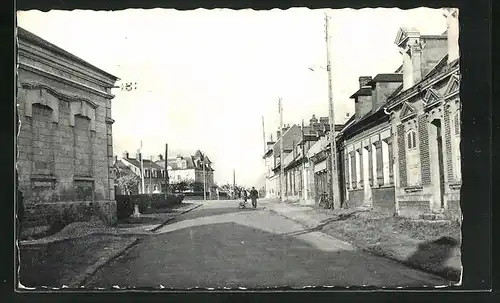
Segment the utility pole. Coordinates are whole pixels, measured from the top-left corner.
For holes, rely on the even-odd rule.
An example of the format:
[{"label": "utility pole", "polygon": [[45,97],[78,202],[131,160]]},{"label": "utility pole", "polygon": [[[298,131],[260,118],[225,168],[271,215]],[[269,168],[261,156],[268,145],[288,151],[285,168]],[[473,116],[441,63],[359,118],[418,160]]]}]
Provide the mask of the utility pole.
[{"label": "utility pole", "polygon": [[206,201],[206,179],[205,160],[204,155],[201,156],[203,156],[202,160],[203,172],[203,181],[204,197],[204,201]]},{"label": "utility pole", "polygon": [[[265,136],[264,118],[264,116],[262,116],[262,130],[264,149],[264,155],[266,154],[267,150],[267,146]],[[267,193],[267,170],[266,159],[264,156],[264,172],[265,176],[264,187],[264,192]]]},{"label": "utility pole", "polygon": [[331,169],[332,199],[330,207],[335,209],[340,208],[339,192],[339,188],[337,170],[337,163],[336,159],[337,153],[335,135],[335,124],[334,107],[333,100],[332,79],[332,75],[330,47],[329,24],[329,18],[327,12],[325,12],[325,23],[326,41],[327,63],[328,81],[329,111],[330,133],[331,161]]},{"label": "utility pole", "polygon": [[152,190],[152,168],[153,156],[150,156],[150,167],[149,180],[150,181],[149,184],[150,182],[149,186],[150,184],[149,188],[151,192]]},{"label": "utility pole", "polygon": [[283,168],[284,161],[283,156],[284,158],[283,137],[283,110],[282,99],[280,96],[279,100],[279,104],[280,124],[279,128],[280,132],[280,139],[279,137],[280,143],[280,180],[279,178],[280,184],[280,190],[281,202],[284,202],[285,199],[284,194],[285,196],[284,183],[284,166]]},{"label": "utility pole", "polygon": [[264,149],[264,153],[266,153],[267,147],[265,136],[264,118],[264,116],[262,116],[262,131],[263,139]]},{"label": "utility pole", "polygon": [[165,190],[167,194],[168,192],[169,194],[169,183],[168,166],[168,160],[167,162],[168,156],[168,144],[165,144],[165,166],[164,170],[166,186]]},{"label": "utility pole", "polygon": [[145,191],[144,174],[143,160],[142,151],[143,144],[141,140],[140,145],[139,154],[140,158],[141,172],[141,178],[142,192],[144,195]]},{"label": "utility pole", "polygon": [[236,196],[236,188],[235,173],[235,169],[233,169],[233,198],[237,197]]}]

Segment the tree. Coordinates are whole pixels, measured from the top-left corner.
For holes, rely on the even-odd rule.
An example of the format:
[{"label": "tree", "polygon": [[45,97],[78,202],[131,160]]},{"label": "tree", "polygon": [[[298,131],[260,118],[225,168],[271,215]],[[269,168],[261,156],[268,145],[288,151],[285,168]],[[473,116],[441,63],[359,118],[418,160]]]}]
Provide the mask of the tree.
[{"label": "tree", "polygon": [[171,184],[171,186],[174,192],[183,192],[189,189],[189,184],[188,182],[183,180],[184,181],[181,181]]},{"label": "tree", "polygon": [[121,168],[116,165],[114,167],[115,174],[117,175],[116,182],[119,188],[125,192],[126,194],[130,194],[137,191],[137,188],[139,184],[140,180],[139,176],[131,172],[128,172]]}]

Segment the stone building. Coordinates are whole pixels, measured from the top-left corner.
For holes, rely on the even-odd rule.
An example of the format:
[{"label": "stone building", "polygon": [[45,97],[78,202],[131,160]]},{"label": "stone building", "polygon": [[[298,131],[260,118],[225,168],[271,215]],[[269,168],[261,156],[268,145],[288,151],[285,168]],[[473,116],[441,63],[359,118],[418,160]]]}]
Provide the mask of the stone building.
[{"label": "stone building", "polygon": [[386,112],[390,115],[393,138],[393,144],[395,180],[395,198],[398,215],[414,217],[430,215],[434,217],[445,215],[461,219],[460,208],[461,168],[460,145],[460,101],[459,90],[460,80],[458,38],[458,9],[447,9],[448,29],[442,36],[424,36],[414,29],[401,29],[398,33],[395,43],[399,48],[403,57],[403,84],[399,93],[389,98]]},{"label": "stone building", "polygon": [[25,30],[18,27],[18,87],[17,106],[20,122],[20,132],[17,139],[19,179],[19,189],[23,192],[25,205],[26,225],[49,225],[55,221],[81,221],[99,218],[109,224],[116,223],[116,205],[114,194],[112,135],[111,100],[115,97],[110,92],[118,78]]}]

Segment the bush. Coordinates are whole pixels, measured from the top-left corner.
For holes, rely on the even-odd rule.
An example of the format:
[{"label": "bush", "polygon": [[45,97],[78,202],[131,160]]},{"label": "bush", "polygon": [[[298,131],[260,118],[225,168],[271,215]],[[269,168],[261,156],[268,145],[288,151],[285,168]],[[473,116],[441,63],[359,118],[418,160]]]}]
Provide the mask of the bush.
[{"label": "bush", "polygon": [[127,218],[131,216],[134,212],[135,203],[139,205],[139,212],[143,213],[144,212],[149,209],[157,209],[166,208],[181,204],[185,196],[181,194],[138,194],[136,195],[116,195],[117,207],[117,214],[118,220]]}]

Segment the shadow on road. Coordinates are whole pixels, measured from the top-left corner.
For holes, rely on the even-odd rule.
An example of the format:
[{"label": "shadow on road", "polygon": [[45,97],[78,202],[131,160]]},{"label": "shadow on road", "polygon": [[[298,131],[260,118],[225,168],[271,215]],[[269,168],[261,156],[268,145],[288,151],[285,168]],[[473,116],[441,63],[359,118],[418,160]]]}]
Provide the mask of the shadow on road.
[{"label": "shadow on road", "polygon": [[442,237],[436,240],[423,243],[418,245],[417,251],[408,258],[406,262],[410,265],[419,264],[426,264],[435,269],[439,269],[452,281],[460,281],[460,273],[457,271],[447,267],[446,263],[453,255],[455,249],[460,245],[459,241],[450,237]]},{"label": "shadow on road", "polygon": [[425,285],[440,285],[447,284],[445,280],[411,269],[395,262],[363,253],[343,250],[331,251],[322,251],[303,240],[288,236],[275,234],[233,223],[217,223],[208,225],[192,227],[164,234],[148,237],[126,254],[100,270],[87,284],[86,288],[102,287],[107,288],[114,286],[138,288],[143,287],[156,288],[161,285],[167,289],[242,287],[250,288],[262,288],[320,286],[359,286],[366,285],[392,287],[402,286],[421,287]]},{"label": "shadow on road", "polygon": [[351,217],[358,212],[352,212],[354,213],[342,214],[338,215],[338,216],[321,221],[317,226],[310,228],[298,231],[283,234],[283,235],[290,236],[296,236],[313,232],[320,231],[327,225],[333,222],[346,220]]}]

